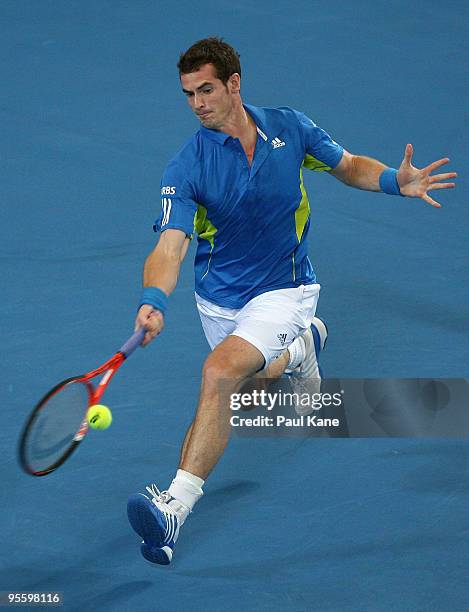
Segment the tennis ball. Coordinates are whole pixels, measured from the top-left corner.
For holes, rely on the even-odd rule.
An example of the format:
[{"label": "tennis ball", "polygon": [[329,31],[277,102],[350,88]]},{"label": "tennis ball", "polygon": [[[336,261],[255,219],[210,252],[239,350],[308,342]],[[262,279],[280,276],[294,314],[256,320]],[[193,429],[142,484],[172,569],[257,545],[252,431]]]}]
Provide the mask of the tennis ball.
[{"label": "tennis ball", "polygon": [[112,422],[112,414],[109,408],[104,405],[97,404],[91,406],[88,410],[87,415],[87,419],[89,426],[93,429],[103,430],[108,428]]}]

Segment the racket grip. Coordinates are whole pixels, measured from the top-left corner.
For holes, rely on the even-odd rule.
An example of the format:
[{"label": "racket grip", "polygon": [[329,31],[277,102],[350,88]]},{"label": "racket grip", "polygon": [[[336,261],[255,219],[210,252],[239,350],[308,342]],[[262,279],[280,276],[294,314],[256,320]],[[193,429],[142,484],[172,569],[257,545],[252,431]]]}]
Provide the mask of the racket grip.
[{"label": "racket grip", "polygon": [[120,349],[119,351],[127,358],[135,351],[142,342],[146,332],[145,328],[141,328],[135,332],[125,343]]}]

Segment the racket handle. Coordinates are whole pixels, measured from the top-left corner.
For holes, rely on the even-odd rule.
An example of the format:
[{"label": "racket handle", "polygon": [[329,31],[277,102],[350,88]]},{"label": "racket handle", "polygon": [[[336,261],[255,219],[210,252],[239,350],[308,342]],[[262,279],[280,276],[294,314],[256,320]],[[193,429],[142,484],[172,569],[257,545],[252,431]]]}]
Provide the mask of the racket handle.
[{"label": "racket handle", "polygon": [[142,342],[146,332],[145,328],[141,328],[135,332],[125,343],[120,349],[119,351],[127,358],[135,351]]}]

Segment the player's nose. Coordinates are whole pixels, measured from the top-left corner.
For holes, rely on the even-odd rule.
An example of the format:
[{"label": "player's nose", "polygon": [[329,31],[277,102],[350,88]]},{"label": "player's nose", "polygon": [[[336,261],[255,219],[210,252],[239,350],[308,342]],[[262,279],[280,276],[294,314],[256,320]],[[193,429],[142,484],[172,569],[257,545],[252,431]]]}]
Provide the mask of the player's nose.
[{"label": "player's nose", "polygon": [[202,109],[204,106],[203,98],[201,96],[197,96],[197,94],[195,94],[193,99],[194,107],[197,110]]}]

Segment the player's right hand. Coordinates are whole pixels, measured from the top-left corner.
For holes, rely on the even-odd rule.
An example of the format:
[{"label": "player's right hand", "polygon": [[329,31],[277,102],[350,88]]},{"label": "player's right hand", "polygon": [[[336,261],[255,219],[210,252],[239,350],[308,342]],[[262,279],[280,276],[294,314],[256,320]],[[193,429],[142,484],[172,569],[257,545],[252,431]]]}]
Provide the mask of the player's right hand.
[{"label": "player's right hand", "polygon": [[135,323],[135,331],[143,327],[147,330],[147,331],[141,344],[142,348],[149,344],[156,336],[160,334],[164,326],[164,318],[161,312],[155,309],[150,305],[144,304],[139,309]]}]

